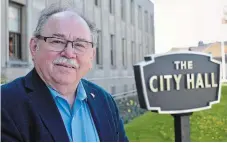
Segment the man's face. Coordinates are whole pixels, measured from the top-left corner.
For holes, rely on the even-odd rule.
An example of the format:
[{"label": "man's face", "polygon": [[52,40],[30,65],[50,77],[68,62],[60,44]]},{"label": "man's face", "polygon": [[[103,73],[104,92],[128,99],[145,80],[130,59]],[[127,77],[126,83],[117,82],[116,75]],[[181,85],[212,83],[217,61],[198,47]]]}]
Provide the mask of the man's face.
[{"label": "man's face", "polygon": [[[86,50],[82,52],[75,52],[72,47],[72,43],[68,43],[67,47],[62,51],[55,51],[56,46],[50,43],[51,40],[46,39],[46,42],[42,39],[33,38],[30,43],[30,47],[32,55],[37,72],[41,74],[45,81],[52,84],[56,83],[64,85],[65,84],[73,84],[77,81],[81,79],[89,70],[92,66],[92,61],[95,54],[95,50],[91,44],[87,44]],[[52,15],[45,24],[41,32],[41,36],[48,37],[54,37],[60,40],[64,40],[75,41],[79,38],[87,41],[92,42],[91,33],[89,28],[85,21],[81,17],[73,15],[72,17],[71,12],[63,12]]]}]

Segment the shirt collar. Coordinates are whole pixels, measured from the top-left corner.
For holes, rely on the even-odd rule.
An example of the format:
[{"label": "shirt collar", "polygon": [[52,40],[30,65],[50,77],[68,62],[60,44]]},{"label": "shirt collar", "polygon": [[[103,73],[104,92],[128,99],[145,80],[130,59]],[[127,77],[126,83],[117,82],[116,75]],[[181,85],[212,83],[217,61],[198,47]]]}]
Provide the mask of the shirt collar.
[{"label": "shirt collar", "polygon": [[83,85],[81,81],[80,81],[77,88],[77,92],[76,96],[77,94],[77,99],[81,100],[81,101],[87,98],[87,95]]},{"label": "shirt collar", "polygon": [[[77,87],[76,99],[80,100],[81,101],[85,100],[87,97],[86,92],[83,85],[81,81],[80,81]],[[52,87],[48,86],[47,86],[51,93],[51,94],[53,97],[54,98],[58,97],[62,98],[62,95],[54,89]]]}]

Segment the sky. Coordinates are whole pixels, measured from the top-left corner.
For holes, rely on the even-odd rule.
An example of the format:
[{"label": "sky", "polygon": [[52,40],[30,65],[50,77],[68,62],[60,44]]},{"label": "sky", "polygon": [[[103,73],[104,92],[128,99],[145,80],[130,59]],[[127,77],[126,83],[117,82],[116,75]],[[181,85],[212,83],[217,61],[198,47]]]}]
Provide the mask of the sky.
[{"label": "sky", "polygon": [[223,39],[227,41],[227,24],[225,25],[221,24],[221,19],[223,15],[223,9],[224,5],[227,5],[227,0],[150,0],[154,3],[155,23],[155,49],[156,53],[161,53],[169,51],[172,47],[178,48],[182,48],[192,46],[197,46],[199,41],[203,41],[205,43],[209,43],[217,41],[221,41]]}]

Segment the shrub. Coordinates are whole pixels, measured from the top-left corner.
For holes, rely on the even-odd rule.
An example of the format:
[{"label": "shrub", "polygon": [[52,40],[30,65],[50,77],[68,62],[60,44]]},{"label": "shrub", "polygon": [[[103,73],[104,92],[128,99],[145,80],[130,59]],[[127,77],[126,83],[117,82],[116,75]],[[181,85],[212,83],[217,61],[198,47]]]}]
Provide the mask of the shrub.
[{"label": "shrub", "polygon": [[130,96],[132,97],[127,97],[119,99],[117,99],[115,100],[117,105],[119,109],[120,117],[123,119],[124,123],[125,124],[126,124],[136,117],[137,117],[143,114],[147,110],[145,110],[141,108],[140,107],[139,102],[137,96]]}]

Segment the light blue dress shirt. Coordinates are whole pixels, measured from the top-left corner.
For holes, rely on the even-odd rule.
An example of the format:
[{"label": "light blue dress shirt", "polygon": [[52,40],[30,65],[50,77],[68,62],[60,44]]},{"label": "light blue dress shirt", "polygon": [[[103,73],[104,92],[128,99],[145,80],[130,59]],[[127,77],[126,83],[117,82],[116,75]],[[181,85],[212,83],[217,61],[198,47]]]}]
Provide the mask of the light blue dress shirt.
[{"label": "light blue dress shirt", "polygon": [[80,82],[79,81],[76,97],[71,109],[70,110],[70,106],[67,101],[67,100],[64,99],[62,95],[60,95],[57,91],[50,87],[48,87],[53,97],[59,111],[64,122],[65,128],[66,128],[69,139],[72,142],[99,142],[99,139],[96,128],[89,109],[88,105],[86,101],[87,96],[84,88],[82,83]]}]

